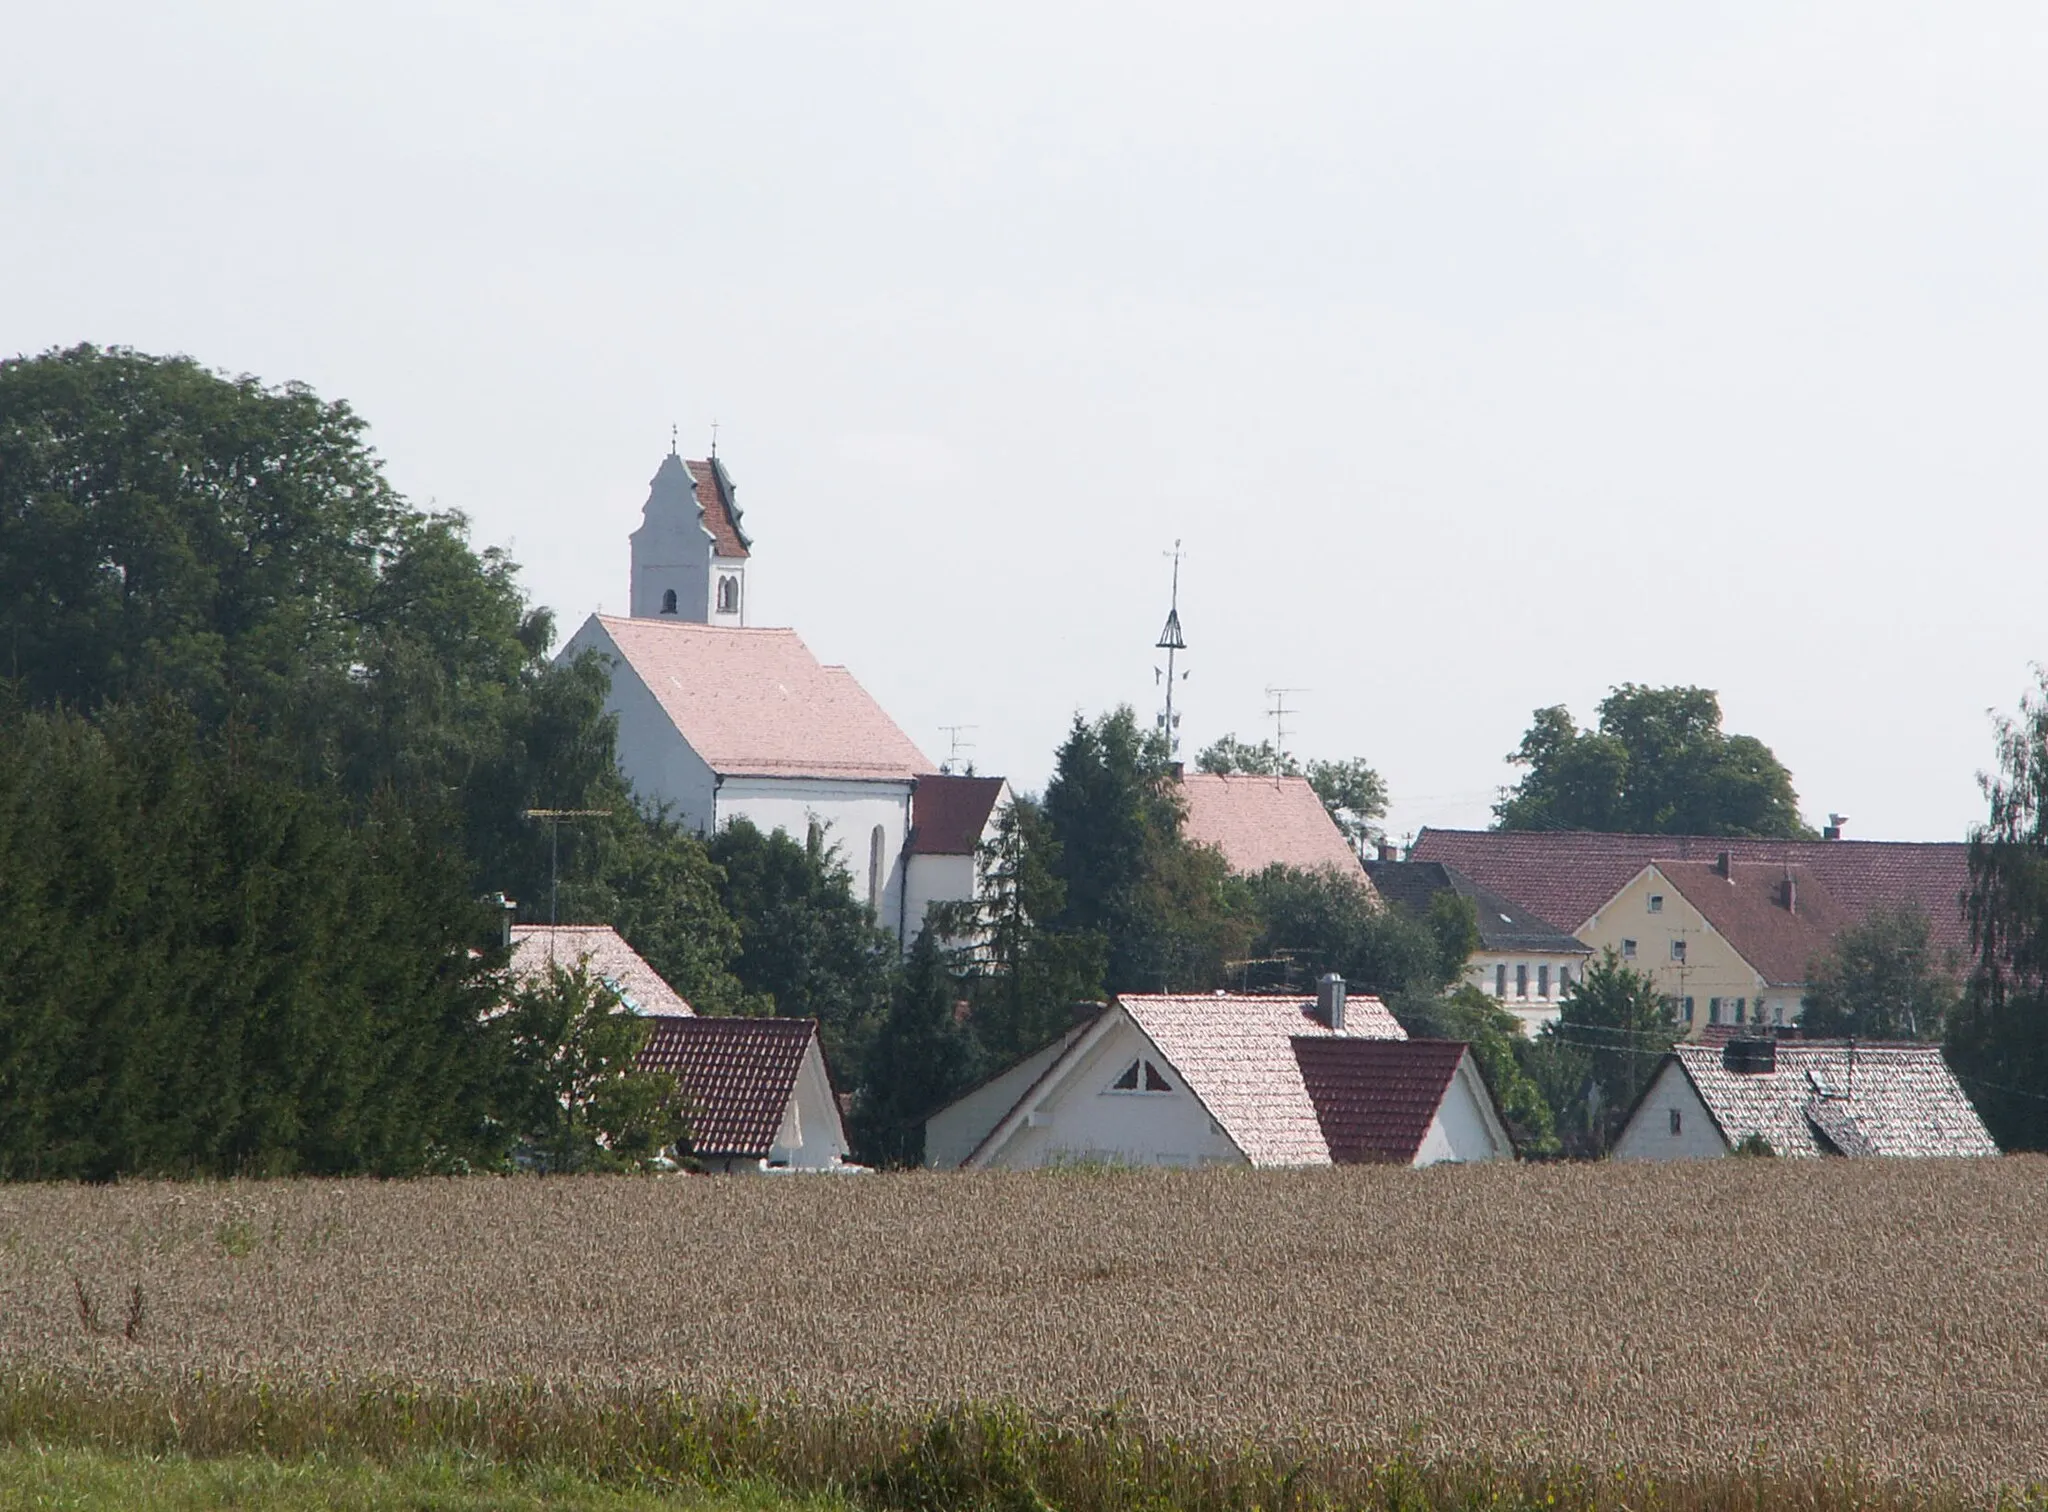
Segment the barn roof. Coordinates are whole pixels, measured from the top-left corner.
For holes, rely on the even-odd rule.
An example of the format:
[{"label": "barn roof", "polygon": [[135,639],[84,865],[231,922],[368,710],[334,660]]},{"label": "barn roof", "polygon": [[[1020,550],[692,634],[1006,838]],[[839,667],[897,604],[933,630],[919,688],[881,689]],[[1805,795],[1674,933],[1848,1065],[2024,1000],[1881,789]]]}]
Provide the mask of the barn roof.
[{"label": "barn roof", "polygon": [[695,1154],[716,1157],[765,1158],[774,1146],[806,1055],[817,1035],[817,1020],[785,1018],[658,1016],[637,1061],[641,1070],[672,1073],[686,1105],[692,1148]]},{"label": "barn roof", "polygon": [[1300,1072],[1333,1161],[1340,1164],[1388,1162],[1407,1165],[1413,1162],[1469,1049],[1464,1043],[1438,1040],[1378,1040],[1325,1035],[1296,1037],[1292,1043]]},{"label": "barn roof", "polygon": [[1297,776],[1188,773],[1177,784],[1185,805],[1184,834],[1190,842],[1219,849],[1234,872],[1253,875],[1275,864],[1306,870],[1329,866],[1354,877],[1363,875],[1359,861],[1307,779]]},{"label": "barn roof", "polygon": [[510,968],[515,977],[529,981],[542,977],[551,961],[571,971],[579,964],[619,995],[623,1007],[632,1012],[653,1015],[692,1016],[693,1009],[610,925],[513,925]]}]

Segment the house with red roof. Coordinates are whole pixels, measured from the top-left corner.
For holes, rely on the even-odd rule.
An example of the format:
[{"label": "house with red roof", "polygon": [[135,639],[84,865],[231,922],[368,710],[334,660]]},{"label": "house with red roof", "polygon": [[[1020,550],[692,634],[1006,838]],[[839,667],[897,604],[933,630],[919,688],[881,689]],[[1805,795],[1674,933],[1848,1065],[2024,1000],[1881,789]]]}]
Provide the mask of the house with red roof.
[{"label": "house with red roof", "polygon": [[1315,999],[1275,995],[1124,995],[1055,1042],[933,1114],[926,1124],[926,1164],[942,1167],[1014,1169],[1084,1163],[1142,1166],[1248,1165],[1262,1169],[1370,1161],[1412,1164],[1513,1158],[1512,1140],[1468,1045],[1410,1040],[1377,998],[1348,995],[1340,978],[1326,976]]},{"label": "house with red roof", "polygon": [[941,773],[919,777],[912,795],[911,828],[906,846],[905,885],[907,894],[905,940],[914,940],[933,904],[971,899],[979,894],[983,871],[982,848],[992,837],[1002,811],[1012,801],[1009,786],[1003,778]]},{"label": "house with red roof", "polygon": [[1218,849],[1234,872],[1253,876],[1276,864],[1302,870],[1333,869],[1370,890],[1362,864],[1307,779],[1299,776],[1183,772],[1174,786],[1183,808],[1182,834],[1189,842]]}]

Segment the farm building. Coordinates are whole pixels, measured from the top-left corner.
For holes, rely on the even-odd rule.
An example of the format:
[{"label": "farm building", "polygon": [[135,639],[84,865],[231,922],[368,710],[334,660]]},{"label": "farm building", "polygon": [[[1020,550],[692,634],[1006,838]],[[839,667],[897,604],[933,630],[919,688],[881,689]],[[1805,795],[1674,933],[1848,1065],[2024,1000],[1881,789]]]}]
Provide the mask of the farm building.
[{"label": "farm building", "polygon": [[1936,1045],[1732,1038],[1721,1045],[1681,1044],[1667,1057],[1629,1117],[1612,1153],[1618,1161],[1710,1158],[1730,1154],[1749,1141],[1764,1140],[1775,1155],[1794,1157],[1831,1155],[1915,1157],[1991,1156],[2000,1153]]},{"label": "farm building", "polygon": [[1468,1046],[1409,1039],[1377,998],[1348,998],[1341,978],[1326,978],[1317,997],[1125,995],[1064,1037],[934,1114],[926,1124],[926,1162],[944,1167],[1019,1168],[1078,1163],[1172,1166],[1226,1164],[1277,1167],[1377,1160],[1409,1164],[1512,1158],[1512,1141]]}]

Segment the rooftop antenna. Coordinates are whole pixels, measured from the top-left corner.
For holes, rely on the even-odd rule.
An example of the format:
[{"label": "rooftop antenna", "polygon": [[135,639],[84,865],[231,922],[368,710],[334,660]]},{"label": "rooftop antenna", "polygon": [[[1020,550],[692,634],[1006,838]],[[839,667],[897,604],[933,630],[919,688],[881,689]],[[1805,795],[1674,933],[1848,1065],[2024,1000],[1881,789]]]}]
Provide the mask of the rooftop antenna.
[{"label": "rooftop antenna", "polygon": [[[1164,553],[1172,559],[1172,591],[1169,614],[1155,647],[1168,651],[1165,673],[1165,708],[1158,725],[1165,735],[1168,757],[1171,761],[1178,753],[1178,717],[1174,711],[1174,693],[1176,678],[1176,654],[1186,648],[1177,612],[1178,574],[1183,555],[1181,540],[1177,538],[1170,553]],[[1160,674],[1155,667],[1155,678]]]},{"label": "rooftop antenna", "polygon": [[1265,691],[1273,706],[1266,712],[1275,723],[1275,752],[1284,758],[1287,754],[1286,747],[1287,739],[1292,732],[1285,724],[1285,719],[1290,715],[1300,712],[1299,708],[1289,709],[1284,701],[1288,695],[1311,691],[1305,688],[1279,687],[1268,686]]},{"label": "rooftop antenna", "polygon": [[548,821],[550,830],[550,929],[556,928],[558,920],[558,846],[560,821],[564,819],[579,819],[609,816],[614,811],[607,809],[552,809],[530,808],[521,811],[524,818]]},{"label": "rooftop antenna", "polygon": [[949,756],[940,769],[943,774],[952,774],[963,750],[971,750],[974,746],[973,740],[962,740],[962,733],[978,729],[977,725],[969,723],[938,726],[949,738]]}]

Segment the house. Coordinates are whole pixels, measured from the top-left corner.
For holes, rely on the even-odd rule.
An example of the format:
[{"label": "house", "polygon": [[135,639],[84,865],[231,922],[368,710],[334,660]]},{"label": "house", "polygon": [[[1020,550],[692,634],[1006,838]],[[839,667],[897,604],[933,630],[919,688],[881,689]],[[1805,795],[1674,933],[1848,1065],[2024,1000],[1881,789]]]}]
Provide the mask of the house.
[{"label": "house", "polygon": [[1454,867],[1438,862],[1367,861],[1364,868],[1382,898],[1416,917],[1426,919],[1436,898],[1447,893],[1466,900],[1472,908],[1480,940],[1466,968],[1466,983],[1492,996],[1519,1021],[1526,1036],[1559,1017],[1559,1004],[1570,986],[1580,977],[1593,948],[1475,881]]},{"label": "house", "polygon": [[570,971],[580,967],[618,994],[620,1011],[650,1019],[651,1032],[636,1061],[640,1068],[673,1074],[686,1109],[694,1153],[708,1168],[718,1171],[836,1171],[859,1169],[846,1164],[848,1143],[813,1019],[701,1017],[612,927],[585,925],[513,925],[509,927],[510,970],[517,979],[537,980],[555,963]]},{"label": "house", "polygon": [[1331,868],[1368,886],[1361,863],[1310,784],[1303,777],[1181,772],[1174,787],[1184,808],[1182,833],[1189,842],[1218,849],[1233,872],[1253,876],[1276,864],[1303,870]]},{"label": "house", "polygon": [[816,1019],[692,1016],[655,1016],[649,1038],[638,1058],[639,1069],[673,1074],[686,1107],[693,1156],[709,1170],[724,1173],[833,1173],[859,1170],[847,1162],[849,1145],[821,1049]]},{"label": "house", "polygon": [[1721,1045],[1682,1044],[1669,1054],[1632,1111],[1611,1153],[1616,1160],[1666,1160],[1721,1157],[1758,1138],[1777,1155],[1791,1157],[1830,1155],[1914,1157],[1992,1156],[1999,1151],[1937,1047],[1931,1045],[1732,1038]]},{"label": "house", "polygon": [[1148,1166],[1247,1165],[1260,1168],[1332,1164],[1340,1160],[1395,1160],[1404,1163],[1511,1158],[1513,1145],[1467,1046],[1410,1041],[1377,998],[1348,996],[1340,978],[1326,977],[1315,999],[1274,995],[1125,995],[1055,1042],[931,1116],[925,1129],[928,1165],[1007,1169],[1090,1162]]},{"label": "house", "polygon": [[1695,1039],[1717,1024],[1792,1024],[1801,1013],[1811,962],[1831,948],[1835,936],[1879,908],[1924,913],[1936,951],[1959,963],[1970,951],[1962,899],[1969,885],[1967,844],[1841,840],[1801,841],[1570,832],[1465,831],[1424,829],[1410,857],[1446,864],[1598,951],[1611,948],[1630,965],[1651,975]]},{"label": "house", "polygon": [[982,875],[981,849],[992,837],[1001,814],[1012,799],[1008,784],[1001,778],[940,774],[919,777],[913,790],[910,833],[906,846],[904,939],[914,941],[932,904],[978,897]]}]

